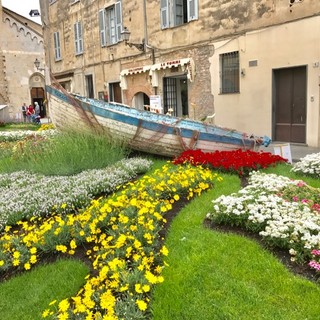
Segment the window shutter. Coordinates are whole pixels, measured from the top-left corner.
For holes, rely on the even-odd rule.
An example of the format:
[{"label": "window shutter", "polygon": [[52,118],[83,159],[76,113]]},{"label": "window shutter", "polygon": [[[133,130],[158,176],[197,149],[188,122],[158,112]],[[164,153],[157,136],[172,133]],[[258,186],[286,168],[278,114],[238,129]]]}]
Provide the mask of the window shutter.
[{"label": "window shutter", "polygon": [[183,10],[183,0],[175,0],[175,2],[173,8],[174,20],[174,24],[175,26],[180,25],[184,23]]},{"label": "window shutter", "polygon": [[160,5],[161,23],[161,28],[164,29],[169,27],[169,0],[161,0]]},{"label": "window shutter", "polygon": [[60,60],[61,58],[61,52],[60,43],[59,32],[55,32],[54,35],[54,40],[55,56],[55,60]]},{"label": "window shutter", "polygon": [[83,41],[82,30],[82,26],[81,22],[78,22],[78,27],[79,43],[79,53],[82,53],[83,51]]},{"label": "window shutter", "polygon": [[75,48],[76,54],[79,54],[83,52],[83,46],[82,31],[82,27],[81,22],[77,22],[74,24],[75,42]]},{"label": "window shutter", "polygon": [[106,46],[106,13],[105,9],[101,9],[103,10],[99,10],[99,22],[100,38],[100,42],[102,47]]},{"label": "window shutter", "polygon": [[116,26],[116,42],[122,41],[121,40],[122,22],[122,13],[121,2],[119,1],[120,2],[116,2],[115,6],[115,10]]},{"label": "window shutter", "polygon": [[197,20],[198,18],[198,0],[188,0],[188,21]]},{"label": "window shutter", "polygon": [[78,29],[77,24],[79,23],[75,23],[74,26],[74,31],[75,45],[75,49],[76,55],[79,51],[78,50]]}]

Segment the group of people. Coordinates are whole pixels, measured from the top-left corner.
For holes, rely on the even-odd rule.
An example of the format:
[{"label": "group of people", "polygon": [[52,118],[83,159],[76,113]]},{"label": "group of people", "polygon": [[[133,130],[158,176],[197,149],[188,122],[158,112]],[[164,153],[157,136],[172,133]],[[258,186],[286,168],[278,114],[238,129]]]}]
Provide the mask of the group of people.
[{"label": "group of people", "polygon": [[35,101],[34,106],[31,103],[28,107],[25,102],[21,108],[24,122],[31,122],[40,123],[40,107],[37,101],[36,103]]}]

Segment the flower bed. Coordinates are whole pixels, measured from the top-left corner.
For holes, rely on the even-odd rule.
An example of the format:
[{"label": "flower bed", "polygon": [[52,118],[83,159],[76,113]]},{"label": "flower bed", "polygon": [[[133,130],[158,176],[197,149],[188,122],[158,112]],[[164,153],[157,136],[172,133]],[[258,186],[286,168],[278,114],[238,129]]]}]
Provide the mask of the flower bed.
[{"label": "flower bed", "polygon": [[174,202],[179,201],[181,195],[189,198],[200,194],[211,186],[218,177],[209,170],[200,167],[184,166],[175,166],[167,164],[160,170],[156,170],[153,175],[144,175],[141,179],[134,182],[130,182],[114,195],[107,198],[100,198],[92,201],[89,207],[77,213],[56,214],[48,218],[33,218],[29,221],[19,223],[19,230],[12,230],[7,226],[0,239],[1,252],[0,261],[0,270],[4,271],[10,268],[24,269],[28,270],[38,262],[44,252],[60,252],[72,256],[80,245],[87,248],[87,255],[91,262],[93,273],[86,278],[86,283],[76,296],[59,302],[53,301],[48,309],[43,312],[43,318],[49,317],[63,319],[150,319],[149,301],[152,286],[162,282],[163,278],[161,274],[165,264],[164,257],[169,253],[159,237],[159,232],[165,222],[163,215],[171,209]]},{"label": "flower bed", "polygon": [[0,142],[17,141],[23,140],[24,139],[28,137],[51,137],[57,134],[58,132],[57,130],[53,129],[47,129],[43,128],[43,129],[35,131],[27,130],[7,131],[0,131]]},{"label": "flower bed", "polygon": [[227,151],[218,151],[207,153],[203,152],[200,150],[188,150],[184,152],[178,157],[174,161],[175,164],[179,164],[187,162],[196,165],[207,165],[223,172],[229,172],[238,174],[240,176],[245,176],[249,174],[249,172],[273,166],[279,163],[284,163],[288,161],[278,155],[274,155],[268,152],[257,152],[249,150],[245,150],[237,149],[239,150]]},{"label": "flower bed", "polygon": [[126,159],[109,168],[97,170],[88,170],[73,176],[45,176],[22,171],[9,174],[0,174],[0,232],[8,224],[14,225],[18,220],[51,215],[53,209],[56,213],[65,214],[88,205],[97,195],[111,193],[118,187],[130,180],[134,178],[139,174],[144,173],[151,167],[152,161],[139,158]]},{"label": "flower bed", "polygon": [[[319,253],[320,243],[320,217],[318,209],[320,202],[320,190],[315,188],[311,188],[301,181],[290,180],[289,178],[279,176],[272,174],[269,175],[257,172],[253,172],[250,176],[250,184],[238,192],[229,196],[222,196],[213,201],[213,212],[207,215],[207,218],[216,223],[221,224],[235,225],[258,233],[269,246],[288,249],[293,261],[300,263],[304,263],[312,260],[309,265],[316,270],[320,269],[320,257]],[[303,196],[299,197],[300,191]],[[308,195],[308,199],[303,198]]]},{"label": "flower bed", "polygon": [[300,161],[294,164],[292,170],[294,172],[301,173],[307,175],[309,175],[316,178],[320,178],[320,153],[313,153],[315,154],[310,154],[301,159],[300,160]]}]

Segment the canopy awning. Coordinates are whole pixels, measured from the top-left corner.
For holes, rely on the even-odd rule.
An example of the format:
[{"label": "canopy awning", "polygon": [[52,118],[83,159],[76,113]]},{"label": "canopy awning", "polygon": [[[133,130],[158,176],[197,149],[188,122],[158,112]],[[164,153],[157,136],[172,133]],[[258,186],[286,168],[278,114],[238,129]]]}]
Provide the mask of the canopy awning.
[{"label": "canopy awning", "polygon": [[128,69],[125,69],[120,72],[120,85],[123,90],[126,90],[128,87],[126,76],[147,72],[149,72],[149,76],[151,77],[152,85],[153,87],[157,87],[158,85],[159,70],[168,68],[177,67],[181,66],[182,69],[186,74],[191,83],[194,79],[195,70],[195,66],[192,58],[184,58],[182,59],[176,59],[155,64],[151,65],[147,65]]},{"label": "canopy awning", "polygon": [[150,65],[146,65],[146,66],[137,67],[128,69],[125,69],[120,72],[120,76],[132,75],[133,74],[141,73],[149,71],[151,67]]},{"label": "canopy awning", "polygon": [[183,58],[185,59],[178,59],[167,61],[160,63],[152,65],[151,68],[152,71],[157,70],[169,68],[182,66],[186,65],[191,62],[189,61],[192,59],[188,58]]}]

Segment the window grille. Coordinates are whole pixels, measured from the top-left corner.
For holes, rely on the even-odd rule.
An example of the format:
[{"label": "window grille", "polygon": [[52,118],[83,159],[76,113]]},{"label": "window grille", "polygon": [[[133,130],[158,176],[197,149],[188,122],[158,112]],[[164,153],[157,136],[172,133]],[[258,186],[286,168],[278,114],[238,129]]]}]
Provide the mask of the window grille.
[{"label": "window grille", "polygon": [[239,80],[240,76],[239,71],[239,54],[238,50],[233,52],[222,54],[220,55],[221,73],[221,88],[220,92],[223,93],[236,93],[240,92],[239,87]]},{"label": "window grille", "polygon": [[165,115],[169,110],[170,109],[174,110],[173,111],[172,115],[177,116],[177,90],[176,79],[174,78],[165,78],[163,79],[164,83],[164,111]]}]

